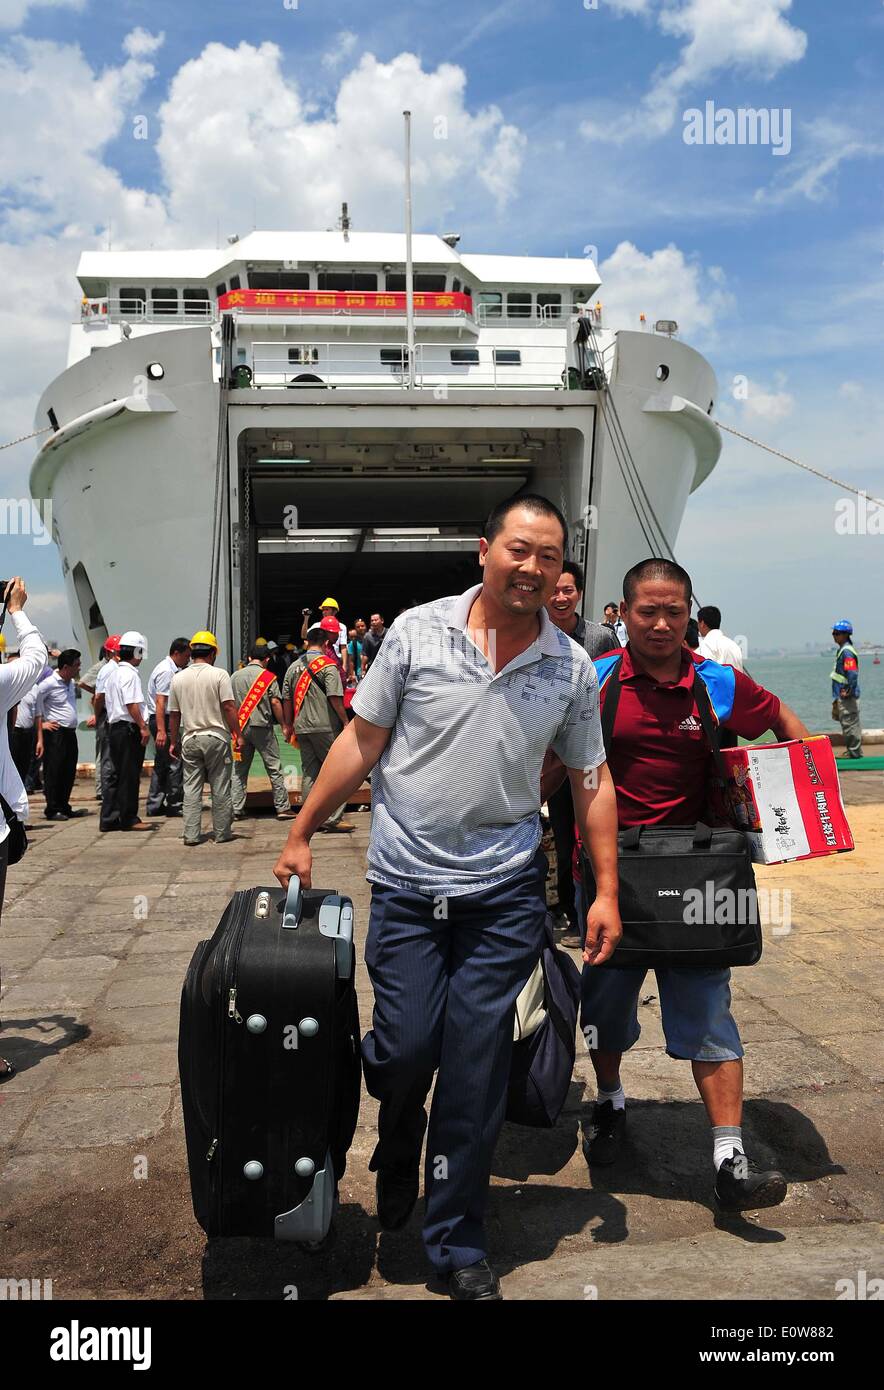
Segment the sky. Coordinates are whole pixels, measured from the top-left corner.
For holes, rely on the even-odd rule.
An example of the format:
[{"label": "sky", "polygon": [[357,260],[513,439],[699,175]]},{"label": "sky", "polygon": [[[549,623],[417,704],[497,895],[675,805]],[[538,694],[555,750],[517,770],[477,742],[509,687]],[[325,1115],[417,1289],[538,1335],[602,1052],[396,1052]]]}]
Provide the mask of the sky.
[{"label": "sky", "polygon": [[[402,177],[402,109],[413,109],[415,230],[461,232],[460,250],[578,257],[597,246],[607,320],[616,327],[637,328],[639,313],[678,320],[681,337],[709,358],[721,383],[717,418],[869,496],[884,499],[884,218],[882,210],[884,3],[870,0],[505,0],[478,7],[473,1],[257,0],[200,5],[191,0],[0,0],[0,181],[0,256],[7,287],[0,301],[0,445],[31,432],[39,395],[64,366],[69,325],[77,308],[76,262],[85,249],[211,246],[235,231],[332,227],[345,198],[356,230],[398,230]],[[721,606],[726,631],[745,636],[750,650],[825,642],[834,618],[850,617],[860,638],[884,643],[884,509],[728,436],[713,476],[690,498],[676,550],[703,601]],[[29,611],[48,636],[69,634],[56,548],[0,533],[0,572],[25,574],[32,595]],[[26,497],[34,442],[0,449],[0,485],[5,498]],[[768,143],[725,142],[740,110],[768,113]]]}]

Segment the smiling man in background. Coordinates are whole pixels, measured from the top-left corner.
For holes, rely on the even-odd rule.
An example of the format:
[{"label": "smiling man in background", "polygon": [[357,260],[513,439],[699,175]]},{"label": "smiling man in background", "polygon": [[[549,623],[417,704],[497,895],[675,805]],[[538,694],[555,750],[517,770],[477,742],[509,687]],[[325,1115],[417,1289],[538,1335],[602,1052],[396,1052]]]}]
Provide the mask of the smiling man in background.
[{"label": "smiling man in background", "polygon": [[420,606],[397,617],[353,699],[351,722],[333,744],[274,871],[284,887],[293,872],[310,885],[310,838],[372,769],[372,823],[368,859],[373,898],[365,959],[376,995],[372,1029],[363,1042],[366,1085],[379,1102],[378,1144],[369,1166],[377,1172],[378,1216],[387,1231],[404,1227],[417,1199],[427,1096],[438,1068],[429,1124],[425,1177],[424,1241],[429,1260],[455,1300],[499,1299],[499,1281],[488,1263],[484,1220],[493,1151],[504,1117],[516,998],[539,957],[544,925],[546,860],[540,847],[539,796],[541,769],[548,747],[553,747],[569,771],[577,816],[601,887],[588,919],[586,959],[599,963],[611,954],[621,933],[617,899],[615,798],[601,743],[596,676],[588,655],[550,622],[546,608],[562,570],[567,527],[559,510],[543,497],[523,496],[501,503],[489,517],[478,555],[484,581],[465,593]]}]

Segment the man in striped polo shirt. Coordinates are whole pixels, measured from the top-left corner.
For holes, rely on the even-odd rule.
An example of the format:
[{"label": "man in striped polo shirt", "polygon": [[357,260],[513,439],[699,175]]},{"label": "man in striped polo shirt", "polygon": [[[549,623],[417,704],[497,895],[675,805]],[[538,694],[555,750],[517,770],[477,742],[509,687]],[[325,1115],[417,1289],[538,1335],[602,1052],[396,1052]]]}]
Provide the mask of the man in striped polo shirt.
[{"label": "man in striped polo shirt", "polygon": [[540,848],[540,775],[546,750],[552,746],[569,771],[576,813],[602,887],[588,916],[585,960],[600,964],[611,955],[621,931],[617,900],[616,796],[605,763],[599,722],[597,678],[589,656],[552,624],[545,610],[563,567],[566,527],[562,514],[544,497],[524,496],[499,504],[488,521],[478,556],[484,582],[463,593],[410,610],[396,618],[352,702],[353,719],[333,745],[274,870],[282,884],[294,873],[310,884],[310,837],[373,767],[368,879],[373,887],[366,961],[375,991],[373,1027],[363,1042],[366,1084],[379,1103],[378,1144],[370,1165],[378,1173],[378,1218],[387,1231],[404,1227],[417,1198],[427,1095],[438,1068],[426,1147],[424,1243],[431,1263],[455,1300],[499,1299],[499,1283],[488,1263],[484,1217],[493,1151],[504,1116],[516,999],[539,957],[544,923],[546,860]]}]

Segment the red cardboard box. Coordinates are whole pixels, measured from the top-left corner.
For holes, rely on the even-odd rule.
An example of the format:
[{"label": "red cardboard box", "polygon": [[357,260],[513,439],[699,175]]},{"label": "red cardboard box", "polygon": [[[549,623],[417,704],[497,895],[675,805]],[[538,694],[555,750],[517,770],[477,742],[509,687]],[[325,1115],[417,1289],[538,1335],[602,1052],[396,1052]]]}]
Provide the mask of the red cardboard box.
[{"label": "red cardboard box", "polygon": [[748,833],[754,862],[772,864],[853,850],[854,842],[845,814],[834,755],[828,737],[821,735],[805,739],[725,749],[721,752],[730,777],[724,786],[716,779],[713,799],[717,813]]}]

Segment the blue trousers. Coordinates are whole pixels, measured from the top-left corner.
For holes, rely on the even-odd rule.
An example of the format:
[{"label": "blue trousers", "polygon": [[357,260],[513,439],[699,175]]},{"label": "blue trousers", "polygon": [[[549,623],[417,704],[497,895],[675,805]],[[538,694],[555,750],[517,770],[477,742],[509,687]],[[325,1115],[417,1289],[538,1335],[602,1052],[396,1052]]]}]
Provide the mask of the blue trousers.
[{"label": "blue trousers", "polygon": [[440,899],[377,884],[372,886],[372,902],[365,958],[375,995],[373,1027],[362,1042],[366,1089],[380,1101],[377,1144],[370,1168],[417,1162],[427,1122],[424,1106],[436,1069],[438,1073],[431,1108],[425,1164],[425,1202],[424,1241],[431,1264],[441,1274],[476,1262],[487,1256],[484,1222],[493,1153],[504,1117],[512,1044],[515,1001],[539,958],[543,938],[547,860],[541,850],[524,870],[489,891]]}]

